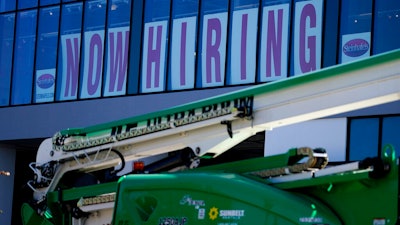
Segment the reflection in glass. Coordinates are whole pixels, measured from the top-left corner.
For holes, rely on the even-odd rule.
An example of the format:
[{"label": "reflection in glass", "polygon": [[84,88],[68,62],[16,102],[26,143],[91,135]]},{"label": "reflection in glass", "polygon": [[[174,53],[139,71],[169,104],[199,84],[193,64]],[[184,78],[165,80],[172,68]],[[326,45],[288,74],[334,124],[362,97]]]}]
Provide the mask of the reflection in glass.
[{"label": "reflection in glass", "polygon": [[10,88],[11,77],[12,61],[12,56],[14,36],[15,14],[14,13],[10,14],[6,14],[0,15],[0,27],[3,29],[0,29],[0,60],[1,64],[0,69],[0,106],[6,106],[9,104]]},{"label": "reflection in glass", "polygon": [[34,98],[34,102],[48,102],[54,100],[55,80],[56,76],[56,64],[57,54],[58,36],[59,14],[59,8],[57,5],[56,7],[44,8],[40,9],[39,19],[38,38],[37,42],[35,83],[34,87],[35,93]]},{"label": "reflection in glass", "polygon": [[354,119],[350,121],[350,126],[349,149],[349,160],[361,160],[367,157],[373,157],[377,156],[379,145],[378,147],[379,127],[379,118],[363,118],[361,119]]},{"label": "reflection in glass", "polygon": [[11,103],[14,105],[23,104],[27,104],[31,103],[32,88],[33,82],[34,53],[35,52],[36,30],[37,12],[35,9],[30,11],[24,11],[17,14],[17,18],[16,39],[14,50],[14,66],[12,82],[12,90]]}]

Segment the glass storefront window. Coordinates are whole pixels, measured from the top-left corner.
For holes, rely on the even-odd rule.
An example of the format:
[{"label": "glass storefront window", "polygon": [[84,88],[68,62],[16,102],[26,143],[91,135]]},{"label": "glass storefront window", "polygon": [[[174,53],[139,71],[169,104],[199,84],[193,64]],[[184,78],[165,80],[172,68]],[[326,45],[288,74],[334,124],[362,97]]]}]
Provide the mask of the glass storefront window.
[{"label": "glass storefront window", "polygon": [[386,144],[390,144],[393,145],[396,151],[396,156],[399,157],[400,155],[400,136],[399,132],[400,124],[400,116],[395,116],[391,117],[387,117],[383,118],[382,127],[382,149]]},{"label": "glass storefront window", "polygon": [[103,62],[104,50],[106,13],[107,7],[107,0],[94,0],[92,1],[85,1],[84,4],[85,11],[84,12],[84,23],[83,28],[84,30],[82,44],[81,66],[80,87],[79,91],[81,99],[100,97],[103,77]]},{"label": "glass storefront window", "polygon": [[62,10],[60,30],[60,41],[59,46],[57,76],[56,100],[72,100],[77,99],[78,84],[80,67],[81,32],[82,26],[82,2],[77,3],[62,5]]},{"label": "glass storefront window", "polygon": [[36,66],[34,88],[34,103],[43,102],[49,102],[54,101],[55,82],[56,74],[56,64],[57,54],[58,38],[59,14],[59,6],[55,6],[57,7],[41,8],[39,15],[39,20],[38,35],[36,57]]},{"label": "glass storefront window", "polygon": [[12,83],[12,90],[11,103],[12,105],[27,104],[31,103],[33,80],[33,74],[35,50],[37,17],[37,10],[30,10],[17,13],[16,34],[16,40],[14,50],[14,61]]},{"label": "glass storefront window", "polygon": [[46,5],[50,5],[60,3],[60,0],[40,0],[40,5],[42,6]]},{"label": "glass storefront window", "polygon": [[170,60],[169,59],[168,82],[168,90],[180,90],[194,88],[195,72],[195,64],[196,56],[198,16],[199,6],[199,0],[188,2],[185,0],[174,0],[172,7],[172,15],[170,40],[171,40],[170,46],[171,46],[169,54]]},{"label": "glass storefront window", "polygon": [[375,1],[374,23],[373,44],[373,54],[377,54],[388,51],[400,48],[400,42],[398,39],[400,36],[400,1],[396,0],[385,0],[383,1]]},{"label": "glass storefront window", "polygon": [[130,35],[130,23],[131,1],[110,0],[108,7],[108,16],[106,42],[106,49],[105,70],[104,81],[103,96],[114,96],[126,94],[126,88],[128,64],[129,45]]},{"label": "glass storefront window", "polygon": [[10,90],[11,75],[12,65],[12,56],[14,37],[15,13],[7,14],[0,15],[0,60],[1,64],[0,69],[0,106],[6,106],[9,104]]},{"label": "glass storefront window", "polygon": [[0,0],[0,12],[4,12],[11,11],[15,10],[16,5],[16,1],[14,0]]},{"label": "glass storefront window", "polygon": [[375,157],[378,155],[379,145],[379,118],[362,118],[358,119],[354,119],[350,120],[350,125],[349,148],[349,161],[357,160],[361,160],[367,157]]},{"label": "glass storefront window", "polygon": [[372,0],[343,0],[341,6],[340,27],[339,63],[348,62],[370,56],[371,38],[372,10]]}]

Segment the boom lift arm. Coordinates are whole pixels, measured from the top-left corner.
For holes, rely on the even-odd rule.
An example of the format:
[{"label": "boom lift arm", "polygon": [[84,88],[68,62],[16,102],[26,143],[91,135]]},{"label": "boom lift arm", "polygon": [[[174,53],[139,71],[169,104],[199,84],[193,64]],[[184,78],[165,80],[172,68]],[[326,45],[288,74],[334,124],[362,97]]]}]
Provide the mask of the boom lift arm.
[{"label": "boom lift arm", "polygon": [[36,163],[30,164],[36,175],[34,180],[28,183],[35,192],[35,200],[39,202],[43,201],[48,193],[56,190],[60,180],[67,172],[72,171],[91,172],[116,166],[122,161],[135,160],[181,149],[190,148],[196,157],[215,157],[258,132],[278,127],[395,101],[400,100],[400,51],[395,51],[352,63],[341,65],[319,71],[249,88],[215,97],[140,116],[84,128],[63,130],[43,142],[38,151]]}]

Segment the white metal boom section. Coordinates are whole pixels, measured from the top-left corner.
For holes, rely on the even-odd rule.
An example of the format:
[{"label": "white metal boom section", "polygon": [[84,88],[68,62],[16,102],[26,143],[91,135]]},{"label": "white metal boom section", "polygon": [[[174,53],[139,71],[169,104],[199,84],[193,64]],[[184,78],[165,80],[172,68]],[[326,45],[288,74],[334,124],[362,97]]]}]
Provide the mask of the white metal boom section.
[{"label": "white metal boom section", "polygon": [[71,129],[62,131],[43,142],[39,149],[36,163],[31,165],[37,175],[37,180],[30,184],[36,191],[39,186],[43,194],[53,190],[64,173],[74,170],[91,171],[112,167],[118,165],[120,156],[127,160],[136,160],[141,158],[186,148],[191,148],[197,156],[204,156],[215,157],[258,132],[282,126],[319,118],[394,101],[400,100],[400,51],[395,51],[352,63],[340,65],[315,72],[257,86],[192,103],[145,115],[100,125],[79,129]]}]

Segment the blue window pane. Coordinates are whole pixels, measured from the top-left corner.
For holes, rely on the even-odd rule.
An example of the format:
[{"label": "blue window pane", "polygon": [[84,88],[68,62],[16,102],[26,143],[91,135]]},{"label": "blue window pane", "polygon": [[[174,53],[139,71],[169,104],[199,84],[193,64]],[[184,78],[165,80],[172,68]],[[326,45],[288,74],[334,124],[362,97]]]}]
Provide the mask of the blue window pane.
[{"label": "blue window pane", "polygon": [[16,40],[14,52],[14,68],[12,82],[12,94],[11,103],[14,105],[23,104],[27,104],[31,103],[31,99],[33,82],[33,72],[35,51],[36,29],[37,14],[36,10],[32,11],[26,11],[18,13],[17,18]]},{"label": "blue window pane", "polygon": [[372,11],[372,0],[344,0],[341,5],[340,26],[340,34],[339,57],[339,62],[347,62],[367,57],[370,55],[371,37]]},{"label": "blue window pane", "polygon": [[104,0],[85,1],[84,22],[84,34],[82,42],[82,57],[80,83],[80,98],[89,98],[100,97],[103,77],[103,59],[104,51],[105,29],[105,18],[107,6],[107,1]]},{"label": "blue window pane", "polygon": [[37,7],[38,4],[38,0],[18,0],[18,8],[21,9],[36,7]]},{"label": "blue window pane", "polygon": [[168,77],[167,82],[169,90],[179,90],[194,88],[195,72],[196,48],[197,44],[197,33],[198,21],[199,1],[197,0],[191,1],[189,2],[185,0],[177,0],[173,1],[172,10],[172,14],[170,44],[170,55]]},{"label": "blue window pane", "polygon": [[81,2],[78,3],[63,5],[62,10],[60,30],[60,40],[58,58],[57,79],[56,100],[73,100],[77,98],[80,59],[81,39],[82,11],[83,7]]},{"label": "blue window pane", "polygon": [[157,21],[168,20],[170,15],[170,1],[168,0],[147,0],[145,4],[145,22]]},{"label": "blue window pane", "polygon": [[36,71],[34,102],[48,102],[54,100],[55,80],[56,72],[57,47],[58,43],[58,36],[59,14],[59,6],[56,7],[44,8],[40,10],[39,19],[38,38],[37,42],[36,63]]},{"label": "blue window pane", "polygon": [[389,117],[383,118],[382,131],[382,146],[380,147],[384,147],[386,144],[390,144],[394,146],[396,151],[396,156],[400,156],[400,134],[399,130],[400,126],[400,117],[398,116],[396,117]]},{"label": "blue window pane", "polygon": [[12,60],[12,56],[14,36],[15,14],[8,14],[0,15],[0,27],[3,29],[0,29],[0,106],[5,106],[9,104],[10,88],[11,76]]},{"label": "blue window pane", "polygon": [[41,6],[55,4],[60,3],[60,0],[40,0],[40,4]]},{"label": "blue window pane", "polygon": [[106,49],[105,72],[104,81],[103,96],[111,96],[124,95],[126,92],[126,87],[128,64],[129,45],[130,23],[131,1],[125,1],[113,0],[109,1],[108,12],[108,26],[106,38]]},{"label": "blue window pane", "polygon": [[323,45],[323,68],[338,64],[337,63],[337,55],[338,45],[337,38],[338,40],[339,14],[339,0],[330,0],[325,2],[325,8],[330,10],[325,10],[324,32],[323,36],[324,40]]},{"label": "blue window pane", "polygon": [[0,0],[0,12],[4,12],[11,11],[15,10],[16,5],[16,1],[14,0]]},{"label": "blue window pane", "polygon": [[350,121],[350,126],[349,149],[349,160],[361,160],[367,157],[373,157],[377,156],[379,145],[378,141],[379,137],[379,118],[364,118],[362,119],[354,119]]},{"label": "blue window pane", "polygon": [[375,4],[374,24],[373,49],[373,54],[376,54],[400,48],[400,42],[398,39],[400,36],[400,1],[396,0],[386,0],[384,1],[376,1]]}]

